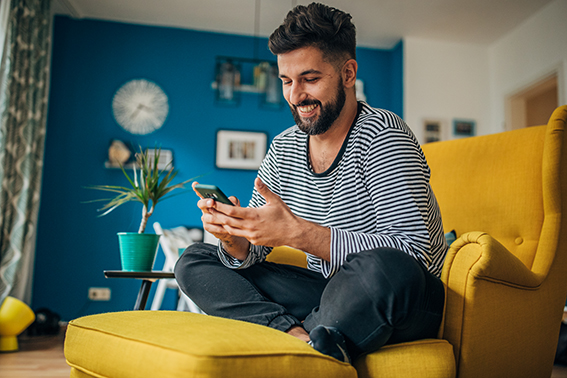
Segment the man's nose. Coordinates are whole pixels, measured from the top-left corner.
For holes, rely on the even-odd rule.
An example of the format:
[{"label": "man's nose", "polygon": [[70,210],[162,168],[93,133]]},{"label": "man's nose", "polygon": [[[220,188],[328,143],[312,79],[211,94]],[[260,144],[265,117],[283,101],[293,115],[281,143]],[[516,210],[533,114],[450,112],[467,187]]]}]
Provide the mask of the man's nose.
[{"label": "man's nose", "polygon": [[303,86],[297,83],[293,83],[291,86],[289,94],[289,102],[294,105],[297,105],[304,101],[307,97],[307,95],[304,90]]}]

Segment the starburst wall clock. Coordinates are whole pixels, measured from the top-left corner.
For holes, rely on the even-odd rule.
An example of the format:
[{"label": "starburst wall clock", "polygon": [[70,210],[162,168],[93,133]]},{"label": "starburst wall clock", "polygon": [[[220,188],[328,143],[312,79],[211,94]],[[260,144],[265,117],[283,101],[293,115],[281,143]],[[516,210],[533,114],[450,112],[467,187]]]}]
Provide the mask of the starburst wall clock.
[{"label": "starburst wall clock", "polygon": [[168,98],[164,91],[155,83],[144,79],[135,79],[128,82],[118,89],[113,98],[112,106],[114,117],[119,125],[125,130],[133,134],[143,135],[151,133],[162,127],[166,119],[169,112]]}]

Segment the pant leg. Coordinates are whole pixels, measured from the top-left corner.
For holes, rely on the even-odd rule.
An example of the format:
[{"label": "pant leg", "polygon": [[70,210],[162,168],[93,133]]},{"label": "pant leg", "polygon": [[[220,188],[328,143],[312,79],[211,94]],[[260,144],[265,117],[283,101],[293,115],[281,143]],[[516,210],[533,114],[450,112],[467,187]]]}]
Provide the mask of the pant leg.
[{"label": "pant leg", "polygon": [[372,352],[389,343],[395,343],[425,338],[436,337],[441,322],[444,302],[444,288],[442,282],[414,258],[399,250],[388,248],[380,248],[350,255],[340,271],[332,277],[322,295],[320,307],[314,310],[305,320],[304,327],[308,332],[319,324],[335,327],[345,336],[348,349],[354,359],[361,354]]},{"label": "pant leg", "polygon": [[300,325],[302,320],[319,304],[322,292],[328,281],[321,274],[297,267],[266,262],[243,269],[231,269],[224,266],[220,261],[217,254],[217,246],[201,243],[195,243],[188,248],[179,259],[175,267],[175,276],[182,291],[187,294],[206,314],[245,321],[268,326],[283,331],[295,325]]}]

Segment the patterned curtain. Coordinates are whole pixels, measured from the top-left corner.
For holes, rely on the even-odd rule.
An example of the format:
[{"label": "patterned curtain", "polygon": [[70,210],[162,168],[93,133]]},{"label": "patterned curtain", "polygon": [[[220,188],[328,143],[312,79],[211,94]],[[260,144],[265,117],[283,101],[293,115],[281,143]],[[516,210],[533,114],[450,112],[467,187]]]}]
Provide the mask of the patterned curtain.
[{"label": "patterned curtain", "polygon": [[50,0],[11,0],[5,40],[0,69],[0,304],[9,295],[19,298],[29,303],[31,299],[31,281],[33,270],[43,157],[48,92],[51,26]]}]

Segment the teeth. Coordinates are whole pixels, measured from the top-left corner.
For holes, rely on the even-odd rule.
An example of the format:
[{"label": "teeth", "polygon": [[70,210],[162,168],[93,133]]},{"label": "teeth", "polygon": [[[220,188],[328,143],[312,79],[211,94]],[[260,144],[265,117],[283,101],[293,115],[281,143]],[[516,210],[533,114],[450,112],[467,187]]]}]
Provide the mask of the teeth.
[{"label": "teeth", "polygon": [[312,111],[318,106],[315,104],[311,105],[298,107],[299,110],[303,113],[307,113]]}]

